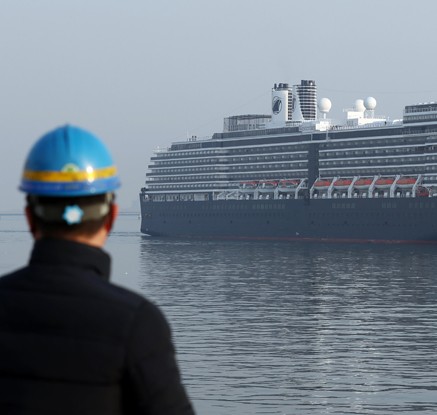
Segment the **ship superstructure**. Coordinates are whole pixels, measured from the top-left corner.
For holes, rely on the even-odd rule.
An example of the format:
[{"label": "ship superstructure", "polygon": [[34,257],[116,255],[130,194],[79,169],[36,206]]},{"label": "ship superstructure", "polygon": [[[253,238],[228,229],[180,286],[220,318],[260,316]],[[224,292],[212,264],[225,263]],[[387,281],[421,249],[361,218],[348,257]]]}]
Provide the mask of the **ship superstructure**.
[{"label": "ship superstructure", "polygon": [[[170,148],[156,152],[152,158],[146,178],[146,187],[141,190],[142,232],[154,235],[291,238],[373,239],[404,240],[437,240],[436,220],[428,218],[435,214],[437,187],[437,103],[412,105],[405,107],[403,120],[393,120],[375,115],[376,100],[371,97],[356,100],[352,109],[345,111],[346,120],[340,124],[327,118],[332,103],[326,97],[317,102],[316,82],[312,80],[302,80],[299,84],[291,86],[286,83],[275,84],[272,90],[272,114],[239,115],[225,119],[223,132],[204,140],[193,139],[173,143]],[[334,229],[342,209],[348,218],[341,228]],[[369,221],[376,224],[373,233],[362,229]],[[283,214],[282,226],[272,217],[272,213]],[[395,211],[400,214],[397,224],[390,217]],[[416,223],[425,215],[429,225]],[[383,234],[376,226],[385,228]]]}]

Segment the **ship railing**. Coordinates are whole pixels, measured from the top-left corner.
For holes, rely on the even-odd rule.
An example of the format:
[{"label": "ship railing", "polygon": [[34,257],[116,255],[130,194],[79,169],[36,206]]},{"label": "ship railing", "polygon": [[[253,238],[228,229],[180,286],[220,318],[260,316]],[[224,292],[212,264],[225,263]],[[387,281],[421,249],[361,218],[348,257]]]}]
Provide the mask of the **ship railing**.
[{"label": "ship railing", "polygon": [[333,125],[327,130],[330,131],[339,131],[344,130],[359,129],[378,128],[386,126],[391,126],[396,125],[400,123],[399,120],[392,121],[388,119],[381,122],[378,118],[378,121],[377,121],[370,123],[359,125]]}]

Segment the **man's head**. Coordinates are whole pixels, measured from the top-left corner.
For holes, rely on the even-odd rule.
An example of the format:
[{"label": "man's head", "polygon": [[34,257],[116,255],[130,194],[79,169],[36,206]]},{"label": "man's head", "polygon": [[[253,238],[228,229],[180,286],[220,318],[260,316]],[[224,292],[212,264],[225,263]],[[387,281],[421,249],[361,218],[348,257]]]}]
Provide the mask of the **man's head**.
[{"label": "man's head", "polygon": [[105,145],[95,135],[76,127],[66,126],[55,129],[39,139],[32,148],[26,160],[20,186],[20,190],[27,194],[27,202],[26,213],[32,234],[37,238],[44,236],[79,240],[83,242],[92,241],[97,234],[106,235],[111,228],[117,212],[114,191],[121,185],[111,156]]}]

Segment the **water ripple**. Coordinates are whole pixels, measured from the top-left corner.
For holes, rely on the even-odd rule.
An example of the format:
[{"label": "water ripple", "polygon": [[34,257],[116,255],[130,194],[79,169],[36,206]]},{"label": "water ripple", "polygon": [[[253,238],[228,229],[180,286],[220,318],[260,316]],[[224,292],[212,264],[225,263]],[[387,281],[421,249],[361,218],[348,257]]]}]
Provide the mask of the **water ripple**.
[{"label": "water ripple", "polygon": [[433,413],[437,412],[437,365],[434,351],[437,344],[437,306],[435,302],[437,286],[434,274],[437,262],[432,249],[410,246],[380,246],[271,243],[177,241],[142,238],[140,250],[141,290],[160,305],[171,320],[184,378],[196,407],[208,414],[362,414]]}]

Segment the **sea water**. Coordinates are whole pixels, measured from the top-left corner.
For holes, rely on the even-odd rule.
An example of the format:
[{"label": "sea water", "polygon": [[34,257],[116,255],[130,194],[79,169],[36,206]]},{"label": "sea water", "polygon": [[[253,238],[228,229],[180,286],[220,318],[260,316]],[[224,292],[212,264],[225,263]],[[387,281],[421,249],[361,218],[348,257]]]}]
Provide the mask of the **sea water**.
[{"label": "sea water", "polygon": [[[437,414],[437,246],[270,242],[211,241],[151,238],[139,234],[140,221],[136,215],[120,217],[106,247],[113,258],[112,281],[141,293],[160,306],[170,321],[184,383],[198,414],[219,415],[290,414]],[[2,216],[0,220],[0,274],[25,264],[32,244],[22,216]]]}]

